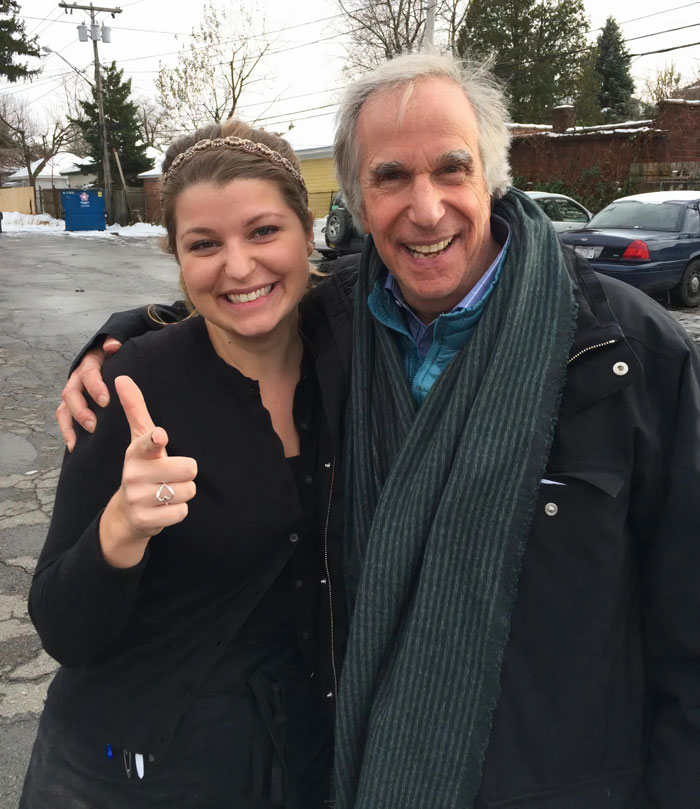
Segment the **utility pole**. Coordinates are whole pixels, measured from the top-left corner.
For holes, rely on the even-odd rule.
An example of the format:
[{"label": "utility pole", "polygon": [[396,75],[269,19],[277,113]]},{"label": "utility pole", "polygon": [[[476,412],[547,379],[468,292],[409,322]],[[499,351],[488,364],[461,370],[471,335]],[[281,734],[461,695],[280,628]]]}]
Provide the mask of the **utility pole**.
[{"label": "utility pole", "polygon": [[434,49],[434,31],[436,11],[436,0],[429,0],[427,12],[424,36],[423,41],[423,50],[427,52],[432,52]]},{"label": "utility pole", "polygon": [[113,223],[112,183],[107,128],[104,110],[102,82],[97,41],[101,40],[107,43],[111,41],[110,29],[103,25],[101,30],[96,21],[95,12],[102,12],[110,13],[114,19],[116,14],[122,12],[122,8],[115,8],[95,7],[91,2],[88,6],[75,3],[59,2],[59,7],[67,11],[80,10],[89,11],[91,22],[89,33],[84,23],[78,26],[79,41],[87,41],[88,37],[92,39],[94,60],[95,78],[95,91],[100,130],[105,200],[105,209],[108,225]]}]

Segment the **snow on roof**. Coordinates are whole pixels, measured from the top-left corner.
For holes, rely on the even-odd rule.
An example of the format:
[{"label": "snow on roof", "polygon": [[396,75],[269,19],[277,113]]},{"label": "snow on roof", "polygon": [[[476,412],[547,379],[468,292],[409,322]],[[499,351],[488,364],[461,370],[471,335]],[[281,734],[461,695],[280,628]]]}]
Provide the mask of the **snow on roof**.
[{"label": "snow on roof", "polygon": [[667,130],[656,129],[652,127],[644,126],[636,128],[617,128],[605,127],[601,129],[597,127],[567,129],[564,133],[552,132],[545,133],[546,136],[554,138],[559,137],[580,137],[593,134],[635,134],[645,132],[664,132]]},{"label": "snow on roof", "polygon": [[669,201],[689,201],[700,200],[700,190],[678,190],[674,191],[663,191],[644,193],[628,196],[615,200],[615,202],[626,201],[634,201],[638,202],[656,204]]},{"label": "snow on roof", "polygon": [[667,99],[663,99],[663,103],[677,104],[682,105],[695,106],[700,105],[700,100],[687,99],[677,98],[671,98]]},{"label": "snow on roof", "polygon": [[146,150],[146,156],[151,159],[153,163],[153,167],[150,169],[140,173],[137,176],[142,179],[159,177],[162,173],[161,167],[164,159],[165,159],[165,152],[156,147],[149,146]]},{"label": "snow on roof", "polygon": [[513,123],[509,123],[508,128],[513,130],[522,129],[550,130],[552,129],[552,125],[542,124]]},{"label": "snow on roof", "polygon": [[[49,160],[41,171],[39,172],[38,177],[49,178],[59,175],[64,171],[69,171],[74,170],[74,165],[79,165],[87,158],[82,158],[70,153],[59,153]],[[28,178],[28,173],[26,167],[17,170],[8,177],[8,181],[16,180],[20,180]],[[32,171],[42,162],[38,160],[31,163]]]}]

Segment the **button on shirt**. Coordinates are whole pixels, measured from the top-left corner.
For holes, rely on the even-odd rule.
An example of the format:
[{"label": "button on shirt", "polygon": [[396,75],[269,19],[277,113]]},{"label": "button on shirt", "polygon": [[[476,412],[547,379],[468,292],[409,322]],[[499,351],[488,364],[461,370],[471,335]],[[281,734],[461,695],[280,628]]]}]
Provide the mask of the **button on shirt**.
[{"label": "button on shirt", "polygon": [[450,312],[441,314],[429,324],[424,324],[406,303],[396,279],[387,271],[385,278],[378,281],[369,295],[368,304],[373,315],[379,322],[395,331],[414,399],[418,405],[422,404],[431,387],[452,358],[469,340],[497,283],[510,243],[510,231],[507,222],[494,214],[491,219],[491,231],[494,238],[502,247],[494,261],[469,292]]}]

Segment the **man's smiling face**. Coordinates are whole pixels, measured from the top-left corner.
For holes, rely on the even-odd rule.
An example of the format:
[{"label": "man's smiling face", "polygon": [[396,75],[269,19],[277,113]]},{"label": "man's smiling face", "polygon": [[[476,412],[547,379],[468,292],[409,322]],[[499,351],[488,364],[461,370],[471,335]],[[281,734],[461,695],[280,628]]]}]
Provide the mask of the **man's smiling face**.
[{"label": "man's smiling face", "polygon": [[478,125],[471,106],[460,87],[448,79],[435,77],[416,81],[406,102],[406,86],[379,91],[370,97],[360,111],[355,133],[358,151],[364,228],[371,233],[382,260],[397,280],[406,301],[426,323],[442,312],[450,311],[470,290],[496,257],[500,249],[491,236],[490,219],[491,199],[485,184],[478,143]]}]

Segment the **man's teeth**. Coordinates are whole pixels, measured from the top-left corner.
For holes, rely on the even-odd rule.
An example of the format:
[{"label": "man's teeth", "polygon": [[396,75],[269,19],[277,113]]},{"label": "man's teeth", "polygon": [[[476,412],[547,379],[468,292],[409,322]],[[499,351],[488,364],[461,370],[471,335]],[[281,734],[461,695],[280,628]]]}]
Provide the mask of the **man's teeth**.
[{"label": "man's teeth", "polygon": [[437,253],[449,246],[453,238],[450,238],[437,243],[428,245],[407,245],[408,249],[412,252],[424,255],[433,254]]},{"label": "man's teeth", "polygon": [[270,284],[248,293],[236,294],[229,294],[226,296],[229,302],[234,303],[240,303],[252,301],[269,294],[272,289],[272,284]]}]

